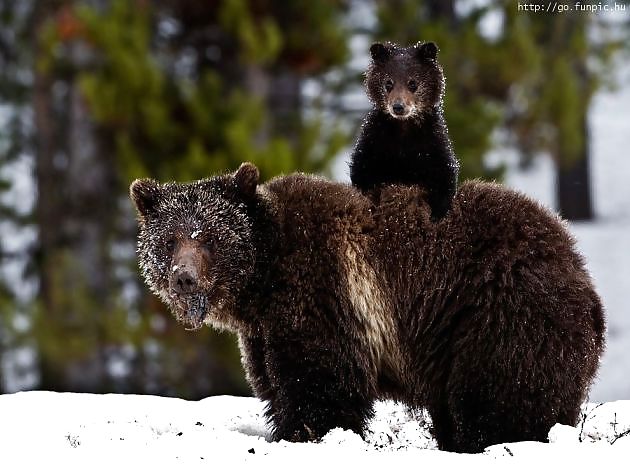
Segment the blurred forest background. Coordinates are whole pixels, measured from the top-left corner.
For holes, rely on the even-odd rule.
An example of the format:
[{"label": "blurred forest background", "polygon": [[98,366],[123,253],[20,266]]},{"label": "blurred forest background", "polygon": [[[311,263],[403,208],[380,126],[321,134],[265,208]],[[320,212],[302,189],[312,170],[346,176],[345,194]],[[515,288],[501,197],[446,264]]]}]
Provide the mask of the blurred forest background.
[{"label": "blurred forest background", "polygon": [[243,161],[256,162],[265,178],[295,170],[331,175],[334,160],[346,158],[368,104],[360,85],[370,42],[384,39],[409,45],[423,39],[437,41],[447,80],[445,111],[452,139],[462,166],[462,178],[502,179],[503,167],[489,165],[486,156],[499,141],[518,150],[522,165],[544,152],[555,164],[558,210],[569,220],[587,220],[594,217],[590,193],[588,111],[594,92],[609,85],[615,55],[628,53],[628,23],[612,31],[602,14],[582,11],[550,14],[519,11],[518,2],[494,0],[152,0],[0,0],[0,384],[2,391],[41,389],[62,391],[151,393],[194,399],[216,394],[248,394],[234,338],[208,330],[185,332],[139,280],[135,254],[136,223],[126,190],[133,178],[148,176],[164,180],[191,180],[236,167]]}]

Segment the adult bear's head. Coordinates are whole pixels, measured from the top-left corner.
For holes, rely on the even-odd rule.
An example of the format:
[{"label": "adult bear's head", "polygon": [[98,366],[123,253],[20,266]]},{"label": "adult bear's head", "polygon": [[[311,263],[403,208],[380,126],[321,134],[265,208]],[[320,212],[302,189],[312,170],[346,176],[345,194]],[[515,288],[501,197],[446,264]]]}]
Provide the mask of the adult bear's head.
[{"label": "adult bear's head", "polygon": [[147,284],[170,308],[176,318],[190,329],[197,329],[208,323],[220,328],[231,326],[233,320],[230,315],[238,295],[254,270],[255,250],[252,238],[252,221],[247,209],[255,198],[259,175],[258,169],[252,164],[244,163],[236,172],[190,183],[170,183],[162,184],[150,179],[138,179],[130,185],[130,196],[137,210],[139,223],[138,252],[140,267]]}]

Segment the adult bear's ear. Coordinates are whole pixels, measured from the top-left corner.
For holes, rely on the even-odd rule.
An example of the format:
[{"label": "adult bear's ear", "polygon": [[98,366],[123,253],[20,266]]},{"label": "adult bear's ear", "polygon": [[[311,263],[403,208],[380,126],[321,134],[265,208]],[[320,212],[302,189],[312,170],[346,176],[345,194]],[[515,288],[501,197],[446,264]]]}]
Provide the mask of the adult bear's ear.
[{"label": "adult bear's ear", "polygon": [[385,62],[390,56],[390,49],[385,45],[381,43],[373,43],[370,48],[370,53],[372,58],[374,62],[379,63]]},{"label": "adult bear's ear", "polygon": [[236,186],[240,194],[248,198],[255,196],[257,186],[259,181],[259,169],[253,164],[248,162],[244,162],[235,173],[233,178]]},{"label": "adult bear's ear", "polygon": [[156,206],[158,202],[161,191],[161,186],[157,181],[150,179],[137,179],[130,185],[130,196],[136,208],[139,215],[144,218],[148,216],[155,211]]},{"label": "adult bear's ear", "polygon": [[415,47],[417,51],[417,56],[422,59],[429,59],[433,60],[437,59],[438,49],[437,45],[433,42],[426,42],[424,43],[418,42]]}]

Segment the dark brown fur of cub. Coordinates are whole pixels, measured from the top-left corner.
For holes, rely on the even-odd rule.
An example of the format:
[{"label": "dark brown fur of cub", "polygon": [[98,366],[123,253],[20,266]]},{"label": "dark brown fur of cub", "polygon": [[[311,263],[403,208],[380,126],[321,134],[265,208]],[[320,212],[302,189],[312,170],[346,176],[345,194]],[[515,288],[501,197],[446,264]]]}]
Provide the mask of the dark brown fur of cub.
[{"label": "dark brown fur of cub", "polygon": [[441,219],[449,209],[456,192],[459,165],[452,147],[442,109],[445,79],[442,68],[437,59],[438,49],[434,43],[427,42],[404,48],[391,43],[374,43],[370,49],[372,60],[366,72],[365,83],[366,92],[374,107],[365,117],[350,160],[350,175],[352,183],[361,190],[369,194],[377,201],[382,184],[423,185],[433,219]]}]

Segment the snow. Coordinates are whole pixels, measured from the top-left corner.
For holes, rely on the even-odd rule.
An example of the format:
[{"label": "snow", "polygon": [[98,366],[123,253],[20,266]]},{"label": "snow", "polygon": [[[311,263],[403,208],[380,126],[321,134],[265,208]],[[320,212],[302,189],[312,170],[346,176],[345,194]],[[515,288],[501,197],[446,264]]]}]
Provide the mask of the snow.
[{"label": "snow", "polygon": [[0,396],[2,461],[11,470],[27,470],[63,465],[64,470],[103,470],[115,467],[165,470],[174,467],[189,470],[207,470],[226,465],[240,469],[245,467],[266,470],[338,468],[345,465],[373,470],[387,470],[393,467],[481,467],[485,470],[517,470],[559,463],[565,468],[614,467],[630,460],[630,434],[622,435],[630,429],[630,401],[584,405],[584,420],[576,428],[557,424],[550,432],[550,444],[527,442],[491,446],[482,454],[472,455],[449,453],[437,450],[428,430],[429,424],[424,416],[411,414],[401,404],[379,401],[365,441],[352,432],[334,429],[319,443],[270,442],[263,415],[264,403],[254,398],[222,396],[208,398],[197,402],[151,396],[127,395],[105,395],[41,392],[22,392]]}]

